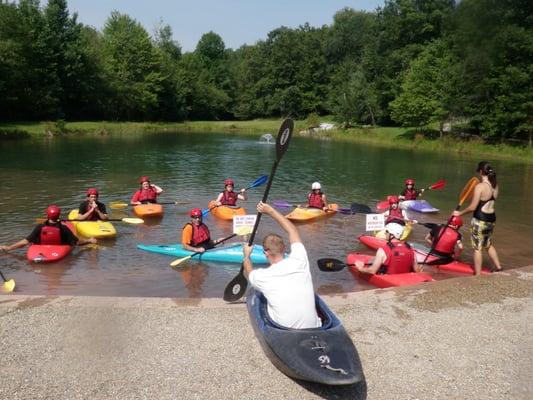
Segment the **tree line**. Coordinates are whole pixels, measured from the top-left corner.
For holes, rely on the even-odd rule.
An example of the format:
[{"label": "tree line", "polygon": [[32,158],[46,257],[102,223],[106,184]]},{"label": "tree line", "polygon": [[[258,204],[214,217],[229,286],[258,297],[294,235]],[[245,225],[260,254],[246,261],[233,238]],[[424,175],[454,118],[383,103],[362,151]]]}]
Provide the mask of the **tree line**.
[{"label": "tree line", "polygon": [[480,134],[487,140],[531,140],[533,100],[533,2],[526,0],[387,0],[372,13],[347,8],[337,11],[331,26],[313,27],[307,24],[294,29],[281,27],[270,32],[264,40],[234,50],[226,48],[223,39],[214,32],[204,33],[193,52],[183,52],[170,27],[163,23],[151,34],[137,21],[125,14],[112,12],[101,31],[77,22],[77,14],[69,14],[67,0],[51,0],[43,7],[38,0],[0,1],[0,120],[140,120],[163,121],[238,119],[289,116],[297,118],[329,114],[346,127],[362,125],[399,125],[415,127],[439,126],[441,136],[451,126],[462,128],[452,132]]}]

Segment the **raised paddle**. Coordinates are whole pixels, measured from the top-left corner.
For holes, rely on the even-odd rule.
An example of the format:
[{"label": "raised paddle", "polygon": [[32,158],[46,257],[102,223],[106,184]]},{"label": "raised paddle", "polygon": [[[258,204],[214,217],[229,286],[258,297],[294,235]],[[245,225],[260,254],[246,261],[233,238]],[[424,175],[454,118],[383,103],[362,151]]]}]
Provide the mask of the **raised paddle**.
[{"label": "raised paddle", "polygon": [[[273,200],[272,203],[275,207],[282,208],[300,207],[300,205],[298,204],[291,204],[284,200]],[[334,211],[336,211],[343,214],[353,214],[351,210],[352,209],[344,208],[338,208]]]},{"label": "raised paddle", "polygon": [[[248,187],[244,189],[246,191],[253,188],[263,185],[268,179],[268,175],[263,175],[252,182]],[[202,217],[204,217],[214,208],[218,207],[219,206],[214,206],[207,209],[202,210]]]},{"label": "raised paddle", "polygon": [[2,277],[3,281],[2,287],[2,291],[8,293],[13,291],[15,287],[16,283],[15,283],[14,279],[9,279],[8,281],[0,270],[0,276]]},{"label": "raised paddle", "polygon": [[[331,258],[322,258],[318,260],[317,261],[318,266],[321,271],[330,272],[335,272],[340,271],[346,267],[349,266],[353,266],[356,264],[346,264],[341,261],[337,259]],[[364,263],[364,265],[372,265],[372,262],[366,262],[368,263]]]},{"label": "raised paddle", "polygon": [[[140,218],[128,217],[124,217],[126,218],[110,218],[106,220],[100,220],[98,221],[105,222],[123,222],[131,224],[140,224],[144,223],[144,220]],[[73,219],[63,219],[60,221],[64,221],[85,222],[97,222],[95,221],[89,221]],[[43,223],[48,219],[44,218],[37,218],[36,221],[38,223]]]},{"label": "raised paddle", "polygon": [[[117,202],[110,202],[109,205],[111,209],[124,209],[130,206],[135,206],[125,202],[115,201]],[[188,204],[191,202],[189,201],[176,201],[172,202],[158,202],[153,204],[166,205],[179,205]]]},{"label": "raised paddle", "polygon": [[[459,210],[464,202],[472,196],[474,188],[480,182],[476,177],[472,177],[467,183],[464,187],[460,194],[459,198],[459,202],[455,209],[457,211]],[[426,264],[427,260],[433,251],[436,245],[439,241],[444,233],[445,229],[441,229],[437,238],[433,243],[422,264]],[[451,215],[446,224],[447,226],[451,221],[452,216]]]},{"label": "raised paddle", "polygon": [[442,179],[424,189],[427,190],[436,190],[443,189],[446,185],[446,180]]},{"label": "raised paddle", "polygon": [[[177,266],[183,262],[197,255],[202,254],[204,253],[202,252],[194,252],[194,253],[185,257],[178,259],[177,259],[170,263],[170,266],[174,267]],[[224,238],[219,241],[211,248],[206,250],[206,252],[216,247],[226,241],[238,235],[235,233],[231,235]]]},{"label": "raised paddle", "polygon": [[[294,127],[294,123],[292,119],[285,119],[279,129],[276,141],[276,158],[273,164],[266,188],[263,195],[262,202],[266,202],[278,164],[288,148]],[[237,276],[231,280],[224,290],[223,299],[228,302],[234,302],[241,298],[244,294],[247,288],[248,282],[244,274],[244,262]],[[256,219],[248,244],[252,246],[259,223],[261,219],[262,213],[258,212]]]}]

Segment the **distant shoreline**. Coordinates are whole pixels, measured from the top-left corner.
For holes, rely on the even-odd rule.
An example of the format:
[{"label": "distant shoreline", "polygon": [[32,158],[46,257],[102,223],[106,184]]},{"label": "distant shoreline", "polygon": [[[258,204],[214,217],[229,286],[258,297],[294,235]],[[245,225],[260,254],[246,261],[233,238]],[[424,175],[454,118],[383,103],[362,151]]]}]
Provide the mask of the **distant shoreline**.
[{"label": "distant shoreline", "polygon": [[[58,136],[85,135],[96,135],[100,136],[141,134],[149,132],[202,133],[216,132],[252,136],[269,133],[275,136],[280,125],[281,119],[259,119],[246,121],[196,121],[179,123],[167,122],[110,122],[106,121],[90,122],[28,122],[0,123],[0,141],[27,138],[42,138]],[[482,143],[478,140],[461,140],[447,136],[436,139],[430,139],[420,134],[413,134],[413,129],[398,127],[373,127],[325,130],[315,130],[311,132],[307,129],[305,121],[296,121],[295,134],[321,140],[330,140],[344,142],[362,143],[384,147],[389,147],[443,153],[458,153],[494,159],[504,159],[529,163],[533,163],[533,148],[521,147],[515,147],[505,144],[498,144],[492,145]]]}]

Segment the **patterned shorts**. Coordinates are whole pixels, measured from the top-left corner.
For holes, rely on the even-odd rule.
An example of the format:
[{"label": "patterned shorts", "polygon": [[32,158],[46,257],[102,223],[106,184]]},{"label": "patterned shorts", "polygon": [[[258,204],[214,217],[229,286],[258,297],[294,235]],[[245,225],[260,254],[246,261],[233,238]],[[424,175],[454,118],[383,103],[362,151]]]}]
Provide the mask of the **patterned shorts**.
[{"label": "patterned shorts", "polygon": [[492,244],[492,237],[494,230],[495,223],[491,222],[481,221],[475,218],[471,218],[471,243],[474,250],[482,250],[483,248],[488,249]]}]

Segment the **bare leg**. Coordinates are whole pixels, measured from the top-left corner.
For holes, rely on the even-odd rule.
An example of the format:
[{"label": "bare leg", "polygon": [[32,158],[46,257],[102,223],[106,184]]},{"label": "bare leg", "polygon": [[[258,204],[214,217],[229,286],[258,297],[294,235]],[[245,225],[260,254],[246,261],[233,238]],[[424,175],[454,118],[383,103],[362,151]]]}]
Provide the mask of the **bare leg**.
[{"label": "bare leg", "polygon": [[498,271],[502,270],[497,252],[494,246],[491,245],[487,250],[490,258],[495,267],[496,271]]},{"label": "bare leg", "polygon": [[480,250],[474,250],[474,266],[475,274],[476,276],[481,274],[482,260],[483,260],[482,251]]}]

